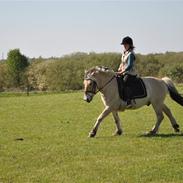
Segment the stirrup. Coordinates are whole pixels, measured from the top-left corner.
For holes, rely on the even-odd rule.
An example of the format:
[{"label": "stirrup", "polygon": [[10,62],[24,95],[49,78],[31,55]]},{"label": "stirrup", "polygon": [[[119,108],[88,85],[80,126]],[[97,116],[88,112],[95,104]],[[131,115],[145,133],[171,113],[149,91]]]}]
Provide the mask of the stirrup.
[{"label": "stirrup", "polygon": [[129,104],[127,101],[126,106],[126,108],[132,108],[133,106],[131,102]]}]

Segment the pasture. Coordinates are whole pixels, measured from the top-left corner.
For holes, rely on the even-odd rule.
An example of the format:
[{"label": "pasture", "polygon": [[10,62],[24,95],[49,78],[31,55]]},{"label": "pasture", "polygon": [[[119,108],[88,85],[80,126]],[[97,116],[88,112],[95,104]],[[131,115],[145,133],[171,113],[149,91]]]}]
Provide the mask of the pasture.
[{"label": "pasture", "polygon": [[[103,105],[98,94],[90,104],[86,103],[82,100],[83,92],[74,92],[72,93],[48,94],[32,94],[28,97],[23,95],[18,96],[2,94],[0,96],[0,182],[6,183],[47,182],[72,183],[134,183],[138,182],[167,183],[179,183],[183,182],[183,137],[181,133],[175,134],[166,116],[160,128],[159,135],[152,137],[143,136],[144,132],[150,130],[155,123],[155,115],[151,107],[147,107],[134,111],[128,111],[120,113],[124,134],[118,137],[113,137],[112,134],[115,130],[115,124],[111,115],[104,120],[100,127],[96,138],[87,138],[89,132],[94,124],[95,120],[102,110]],[[166,102],[172,111],[180,125],[181,130],[183,130],[183,108],[168,98]],[[179,91],[183,92],[183,87],[179,87]]]}]

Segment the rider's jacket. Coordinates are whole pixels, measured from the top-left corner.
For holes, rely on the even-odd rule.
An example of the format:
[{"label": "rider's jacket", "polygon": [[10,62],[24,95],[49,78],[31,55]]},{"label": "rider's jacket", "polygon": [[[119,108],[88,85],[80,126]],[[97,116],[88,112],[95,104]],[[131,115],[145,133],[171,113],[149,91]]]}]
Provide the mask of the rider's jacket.
[{"label": "rider's jacket", "polygon": [[135,67],[135,53],[131,50],[127,51],[125,51],[122,53],[121,62],[121,63],[118,70],[120,70],[127,74],[133,75],[137,75]]}]

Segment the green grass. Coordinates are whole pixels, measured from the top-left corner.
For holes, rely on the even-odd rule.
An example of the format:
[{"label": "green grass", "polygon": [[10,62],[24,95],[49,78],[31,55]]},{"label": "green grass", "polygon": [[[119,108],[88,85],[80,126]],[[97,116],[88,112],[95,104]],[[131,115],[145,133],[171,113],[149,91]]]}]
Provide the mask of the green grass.
[{"label": "green grass", "polygon": [[[112,136],[115,126],[111,115],[104,120],[100,127],[96,138],[92,139],[87,138],[89,132],[94,124],[97,117],[103,109],[103,105],[100,100],[100,96],[96,96],[91,104],[88,104],[83,101],[81,92],[69,93],[40,95],[32,94],[28,97],[23,95],[19,96],[3,95],[0,96],[0,182],[7,183],[45,182],[78,183],[137,183],[141,182],[166,183],[174,182],[178,183],[183,182],[183,136],[180,134],[175,136],[167,117],[163,122],[157,137],[147,137],[143,136],[144,132],[151,129],[155,122],[155,116],[151,107],[147,107],[134,111],[127,111],[120,114],[124,131],[124,135],[117,137]],[[166,102],[170,107],[181,127],[183,128],[183,108],[169,99]],[[25,140],[15,140],[22,137]],[[182,87],[178,88],[183,92]]]}]

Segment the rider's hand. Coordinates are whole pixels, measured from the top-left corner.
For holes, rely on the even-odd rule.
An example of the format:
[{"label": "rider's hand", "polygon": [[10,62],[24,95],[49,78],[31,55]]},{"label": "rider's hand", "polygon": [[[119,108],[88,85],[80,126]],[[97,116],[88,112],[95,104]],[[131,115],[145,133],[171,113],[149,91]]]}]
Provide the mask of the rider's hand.
[{"label": "rider's hand", "polygon": [[125,72],[119,71],[115,73],[118,75],[121,75]]}]

